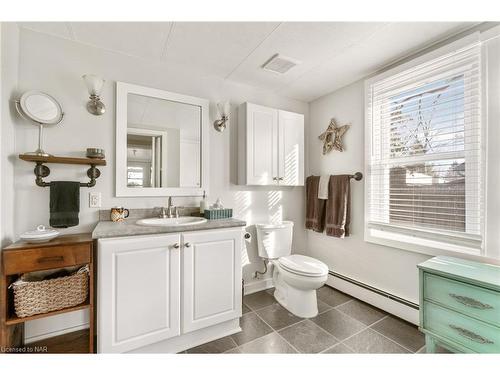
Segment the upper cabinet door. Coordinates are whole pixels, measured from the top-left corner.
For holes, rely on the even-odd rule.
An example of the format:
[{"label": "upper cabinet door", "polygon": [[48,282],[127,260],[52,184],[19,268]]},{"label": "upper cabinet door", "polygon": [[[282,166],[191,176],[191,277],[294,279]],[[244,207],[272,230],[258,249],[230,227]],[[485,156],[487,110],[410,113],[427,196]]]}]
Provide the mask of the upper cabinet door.
[{"label": "upper cabinet door", "polygon": [[98,240],[98,288],[99,292],[98,303],[98,352],[103,353],[115,353],[125,352],[173,337],[180,335],[180,249],[180,234],[103,239]]},{"label": "upper cabinet door", "polygon": [[223,231],[202,231],[183,234],[183,249],[182,253],[183,275],[183,333],[189,332],[240,317],[242,304],[241,278],[242,274],[241,266],[242,228]]},{"label": "upper cabinet door", "polygon": [[278,158],[279,184],[287,186],[300,186],[304,185],[304,115],[296,113],[279,110],[279,120],[278,118],[279,128],[278,134],[279,140],[279,156]]},{"label": "upper cabinet door", "polygon": [[245,103],[246,108],[244,121],[246,124],[246,164],[244,167],[246,171],[246,185],[270,185],[275,184],[278,178],[278,111],[275,109],[249,103]]},{"label": "upper cabinet door", "polygon": [[304,115],[280,110],[249,103],[244,103],[239,108],[239,125],[238,136],[239,142],[238,146],[239,154],[239,184],[246,185],[267,185],[304,186]]}]

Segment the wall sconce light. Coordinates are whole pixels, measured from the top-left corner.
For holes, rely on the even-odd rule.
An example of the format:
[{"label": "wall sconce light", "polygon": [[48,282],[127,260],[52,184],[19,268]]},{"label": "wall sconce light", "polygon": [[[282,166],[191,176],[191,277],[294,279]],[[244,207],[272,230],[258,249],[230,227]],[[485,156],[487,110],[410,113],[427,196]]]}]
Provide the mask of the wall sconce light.
[{"label": "wall sconce light", "polygon": [[224,102],[222,103],[217,103],[218,115],[219,113],[220,118],[214,122],[214,127],[217,131],[222,132],[226,129],[226,124],[229,119],[230,109],[230,103],[228,102]]},{"label": "wall sconce light", "polygon": [[87,88],[90,95],[89,100],[86,107],[89,113],[98,116],[104,114],[106,110],[105,104],[101,102],[100,98],[100,94],[102,90],[105,81],[101,78],[95,75],[87,74],[82,76]]}]

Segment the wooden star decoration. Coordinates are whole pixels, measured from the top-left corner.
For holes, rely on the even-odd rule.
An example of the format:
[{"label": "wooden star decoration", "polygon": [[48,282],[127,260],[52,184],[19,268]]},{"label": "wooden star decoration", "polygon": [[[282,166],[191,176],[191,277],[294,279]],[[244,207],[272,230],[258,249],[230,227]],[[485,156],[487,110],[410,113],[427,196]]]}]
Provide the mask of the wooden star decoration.
[{"label": "wooden star decoration", "polygon": [[323,155],[325,155],[334,149],[343,153],[344,149],[342,143],[342,138],[350,126],[349,124],[339,127],[336,123],[334,119],[332,118],[325,132],[322,133],[318,138],[323,141]]}]

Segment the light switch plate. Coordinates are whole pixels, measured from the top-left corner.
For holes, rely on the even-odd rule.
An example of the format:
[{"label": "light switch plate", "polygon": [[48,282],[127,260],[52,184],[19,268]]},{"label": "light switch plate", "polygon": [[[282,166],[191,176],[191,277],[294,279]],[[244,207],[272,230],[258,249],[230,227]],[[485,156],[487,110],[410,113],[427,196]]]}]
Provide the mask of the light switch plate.
[{"label": "light switch plate", "polygon": [[99,192],[90,192],[89,195],[89,207],[92,208],[100,208],[101,206],[101,193]]}]

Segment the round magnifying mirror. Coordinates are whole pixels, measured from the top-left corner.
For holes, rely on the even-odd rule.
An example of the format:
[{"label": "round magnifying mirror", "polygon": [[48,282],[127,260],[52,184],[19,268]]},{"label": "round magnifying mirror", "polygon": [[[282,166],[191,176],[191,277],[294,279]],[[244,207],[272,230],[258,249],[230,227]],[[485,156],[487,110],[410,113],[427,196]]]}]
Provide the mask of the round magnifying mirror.
[{"label": "round magnifying mirror", "polygon": [[54,125],[59,124],[62,120],[64,115],[61,106],[57,100],[51,96],[43,92],[37,91],[29,91],[24,93],[16,103],[16,108],[22,117],[35,123],[39,128],[38,149],[34,152],[27,153],[39,156],[50,156],[43,149],[43,125]]},{"label": "round magnifying mirror", "polygon": [[30,91],[23,94],[19,100],[19,104],[24,116],[31,120],[40,124],[49,125],[54,125],[60,123],[63,117],[62,109],[58,101],[51,96],[45,93],[37,91]]}]

